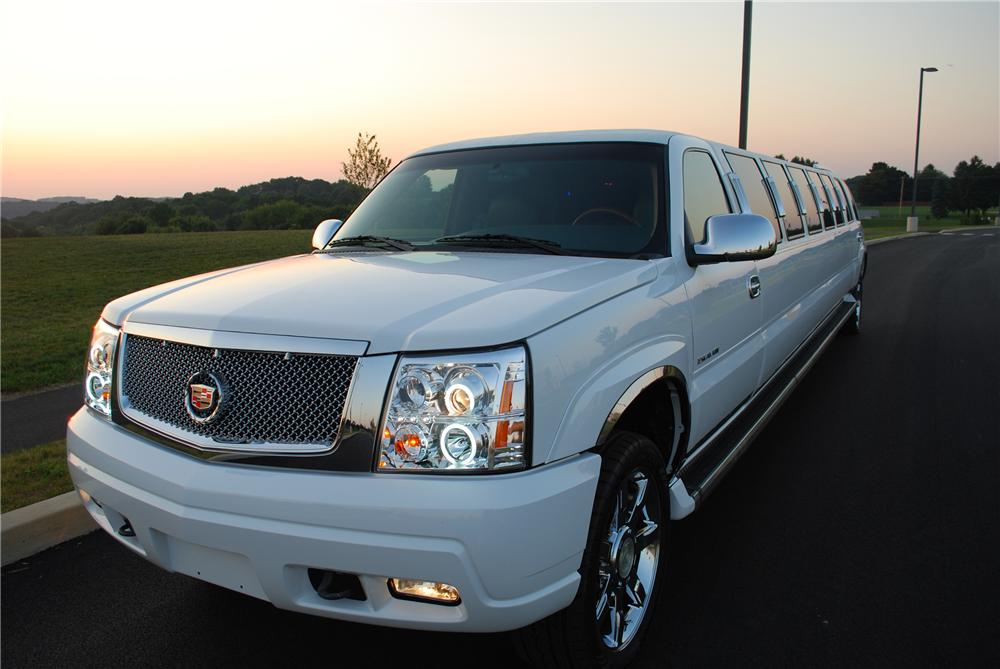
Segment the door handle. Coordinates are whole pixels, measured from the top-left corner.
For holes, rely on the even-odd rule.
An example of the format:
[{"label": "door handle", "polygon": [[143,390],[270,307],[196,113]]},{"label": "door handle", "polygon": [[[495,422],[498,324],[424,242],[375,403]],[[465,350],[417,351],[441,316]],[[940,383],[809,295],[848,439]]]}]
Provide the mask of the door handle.
[{"label": "door handle", "polygon": [[748,289],[749,295],[751,299],[756,298],[760,295],[761,291],[761,286],[759,277],[756,275],[751,275],[748,279]]}]

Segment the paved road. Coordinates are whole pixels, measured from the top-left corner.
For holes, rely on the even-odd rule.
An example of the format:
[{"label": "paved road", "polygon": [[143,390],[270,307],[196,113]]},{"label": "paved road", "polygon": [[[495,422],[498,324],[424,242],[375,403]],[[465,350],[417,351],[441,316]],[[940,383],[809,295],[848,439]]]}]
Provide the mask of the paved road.
[{"label": "paved road", "polygon": [[[677,524],[664,596],[638,667],[879,667],[1000,666],[1000,297],[1000,233],[971,235],[931,236],[874,246],[865,293],[865,331],[859,338],[838,338],[734,471],[694,517]],[[504,635],[449,635],[390,630],[337,622],[279,611],[267,604],[153,568],[101,534],[92,534],[5,569],[2,578],[2,662],[5,667],[167,665],[171,666],[324,664],[382,666],[519,666]]]},{"label": "paved road", "polygon": [[6,453],[16,450],[51,442],[65,437],[67,420],[83,404],[82,370],[84,365],[81,360],[81,379],[79,383],[2,401],[2,421],[0,421],[0,452]]}]

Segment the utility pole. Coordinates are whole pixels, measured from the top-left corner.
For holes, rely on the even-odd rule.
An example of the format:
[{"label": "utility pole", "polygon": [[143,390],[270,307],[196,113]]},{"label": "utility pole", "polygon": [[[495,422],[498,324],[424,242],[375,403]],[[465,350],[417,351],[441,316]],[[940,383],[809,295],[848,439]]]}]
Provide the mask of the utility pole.
[{"label": "utility pole", "polygon": [[910,215],[907,220],[907,232],[913,232],[917,231],[918,225],[918,219],[916,215],[915,207],[917,191],[919,148],[922,105],[923,77],[925,72],[936,72],[939,70],[935,67],[921,67],[920,72],[920,78],[918,98],[918,108],[916,133],[915,156],[913,178],[913,186],[911,202],[911,210]]},{"label": "utility pole", "polygon": [[739,148],[747,149],[747,137],[748,115],[751,38],[752,12],[752,0],[744,0],[744,15],[743,38],[741,93]]},{"label": "utility pole", "polygon": [[901,176],[900,179],[899,204],[898,209],[897,216],[901,218],[903,202],[904,192],[905,176]]}]

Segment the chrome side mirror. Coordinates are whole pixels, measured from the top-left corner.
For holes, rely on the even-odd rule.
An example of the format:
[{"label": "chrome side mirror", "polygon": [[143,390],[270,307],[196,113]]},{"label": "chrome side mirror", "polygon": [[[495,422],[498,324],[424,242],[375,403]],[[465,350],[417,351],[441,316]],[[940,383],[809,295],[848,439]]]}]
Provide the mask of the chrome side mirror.
[{"label": "chrome side mirror", "polygon": [[316,228],[312,237],[312,246],[313,250],[325,248],[327,244],[331,241],[337,232],[343,224],[343,221],[336,219],[328,219],[321,222]]},{"label": "chrome side mirror", "polygon": [[773,255],[778,247],[774,228],[768,219],[755,214],[726,214],[711,217],[707,220],[705,238],[703,243],[693,245],[690,256],[692,264],[703,264],[764,259]]}]

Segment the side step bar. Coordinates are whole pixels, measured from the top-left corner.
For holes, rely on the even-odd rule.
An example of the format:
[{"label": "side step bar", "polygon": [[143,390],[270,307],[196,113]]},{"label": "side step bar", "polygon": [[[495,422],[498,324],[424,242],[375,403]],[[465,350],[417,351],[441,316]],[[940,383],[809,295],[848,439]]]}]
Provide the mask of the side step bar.
[{"label": "side step bar", "polygon": [[[700,505],[763,429],[827,347],[853,313],[853,300],[845,298],[808,340],[745,405],[705,439],[677,471],[676,479],[671,485],[672,498],[685,502],[672,517],[679,518],[686,516]],[[681,484],[684,490],[673,488]]]}]

